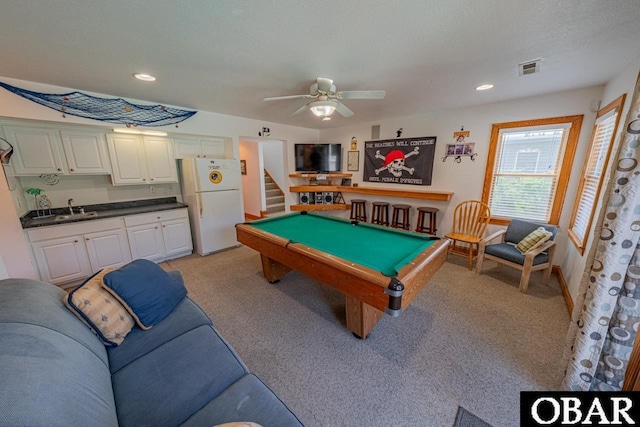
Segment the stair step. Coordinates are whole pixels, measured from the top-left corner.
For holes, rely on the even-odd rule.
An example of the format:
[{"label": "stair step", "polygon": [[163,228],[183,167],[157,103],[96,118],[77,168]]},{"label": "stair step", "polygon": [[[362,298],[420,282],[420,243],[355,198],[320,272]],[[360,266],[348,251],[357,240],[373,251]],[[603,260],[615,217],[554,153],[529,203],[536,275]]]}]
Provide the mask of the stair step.
[{"label": "stair step", "polygon": [[275,183],[265,183],[265,190],[270,190],[277,189],[277,187]]},{"label": "stair step", "polygon": [[278,204],[283,204],[284,202],[284,196],[282,195],[274,197],[267,197],[266,200],[266,205],[268,206]]},{"label": "stair step", "polygon": [[267,198],[272,197],[281,196],[282,194],[280,190],[278,189],[275,189],[271,190],[267,190],[265,191],[265,195]]},{"label": "stair step", "polygon": [[284,203],[280,203],[282,204],[271,205],[266,208],[267,213],[280,212],[285,210],[285,205]]},{"label": "stair step", "polygon": [[269,183],[273,182],[272,178],[268,176],[265,176],[264,179],[265,183]]}]

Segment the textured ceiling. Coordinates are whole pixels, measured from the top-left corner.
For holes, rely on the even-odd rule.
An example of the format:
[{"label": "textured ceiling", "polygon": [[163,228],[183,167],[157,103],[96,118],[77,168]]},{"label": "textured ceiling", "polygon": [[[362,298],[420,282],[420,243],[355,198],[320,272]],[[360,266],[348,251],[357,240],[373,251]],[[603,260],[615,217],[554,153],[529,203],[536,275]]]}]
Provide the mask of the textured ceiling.
[{"label": "textured ceiling", "polygon": [[[316,1],[284,0],[126,0],[0,0],[0,76],[280,123],[320,129],[522,97],[606,83],[640,53],[640,0],[505,0],[483,1],[455,0],[326,0]],[[317,76],[333,79],[338,90],[385,89],[388,96],[383,100],[344,100],[355,116],[344,119],[336,113],[330,122],[322,122],[309,112],[290,116],[308,100],[299,99],[263,103],[265,97],[306,94]],[[542,57],[541,73],[519,78],[517,63]],[[159,78],[155,83],[141,83],[130,76],[135,72],[147,72]],[[473,88],[489,81],[496,88],[480,93]]]}]

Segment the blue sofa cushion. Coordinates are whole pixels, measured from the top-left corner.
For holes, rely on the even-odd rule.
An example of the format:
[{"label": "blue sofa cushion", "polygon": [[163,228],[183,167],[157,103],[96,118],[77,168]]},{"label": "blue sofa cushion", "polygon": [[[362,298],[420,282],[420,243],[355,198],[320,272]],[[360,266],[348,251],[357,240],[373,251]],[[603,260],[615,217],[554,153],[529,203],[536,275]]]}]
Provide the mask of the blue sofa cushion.
[{"label": "blue sofa cushion", "polygon": [[0,280],[0,425],[5,426],[90,426],[118,426],[117,417],[105,347],[96,336],[63,305],[64,291],[50,284],[24,279]]},{"label": "blue sofa cushion", "polygon": [[103,277],[114,269],[105,268],[88,279],[82,284],[71,291],[63,300],[66,306],[88,326],[100,339],[106,346],[116,346],[122,343],[135,324],[133,319],[121,303],[102,286]]},{"label": "blue sofa cushion", "polygon": [[302,423],[298,419],[272,391],[253,374],[247,374],[228,388],[215,399],[187,420],[181,427],[197,427],[207,425],[224,423],[241,420],[254,422],[264,426],[293,427],[303,427]]},{"label": "blue sofa cushion", "polygon": [[[524,265],[525,256],[518,251],[514,245],[503,243],[498,244],[488,245],[485,248],[485,254],[492,255],[512,262],[520,265]],[[548,262],[548,254],[542,253],[536,256],[533,261],[533,265],[536,265]]]},{"label": "blue sofa cushion", "polygon": [[134,361],[179,336],[200,326],[211,326],[212,324],[209,318],[202,312],[201,308],[187,297],[183,300],[169,316],[149,330],[142,330],[139,328],[134,328],[123,343],[117,347],[110,347],[107,349],[109,360],[109,365],[112,375]]},{"label": "blue sofa cushion", "polygon": [[[181,424],[233,383],[247,373],[244,365],[226,343],[211,326],[201,326],[175,338],[132,362],[112,375],[112,380],[119,423],[120,427],[133,426],[176,426]],[[212,422],[207,425],[216,424]]]},{"label": "blue sofa cushion", "polygon": [[161,321],[174,310],[187,293],[186,288],[154,262],[143,259],[137,259],[115,271],[106,274],[103,281],[105,288],[123,303],[141,329],[148,329]]}]

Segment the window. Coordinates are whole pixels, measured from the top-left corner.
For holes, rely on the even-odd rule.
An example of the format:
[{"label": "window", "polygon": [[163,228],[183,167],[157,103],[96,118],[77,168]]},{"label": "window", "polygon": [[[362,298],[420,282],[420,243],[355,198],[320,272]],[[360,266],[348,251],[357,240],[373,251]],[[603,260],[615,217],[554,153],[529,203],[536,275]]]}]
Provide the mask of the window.
[{"label": "window", "polygon": [[558,223],[578,139],[583,115],[494,124],[492,130],[482,200],[490,206],[492,216],[491,224],[507,225],[512,217],[554,224]]},{"label": "window", "polygon": [[600,110],[596,117],[596,122],[591,137],[590,147],[585,161],[569,227],[569,237],[582,255],[584,253],[588,232],[590,228],[602,184],[603,176],[606,170],[620,117],[620,110],[624,104],[625,96],[624,94]]}]

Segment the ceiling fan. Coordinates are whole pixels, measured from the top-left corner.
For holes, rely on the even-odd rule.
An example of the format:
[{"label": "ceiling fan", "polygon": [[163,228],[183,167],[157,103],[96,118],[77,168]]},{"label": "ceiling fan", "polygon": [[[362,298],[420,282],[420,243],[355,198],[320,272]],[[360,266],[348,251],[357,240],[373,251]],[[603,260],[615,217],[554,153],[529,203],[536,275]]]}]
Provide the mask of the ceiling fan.
[{"label": "ceiling fan", "polygon": [[294,116],[308,109],[315,115],[322,118],[323,121],[332,119],[329,117],[336,111],[345,117],[349,117],[354,114],[349,108],[339,101],[343,99],[383,99],[386,94],[384,90],[344,91],[336,92],[336,88],[331,79],[319,77],[310,87],[309,94],[274,97],[265,98],[264,101],[282,100],[302,98],[305,99],[315,99],[293,113]]}]

